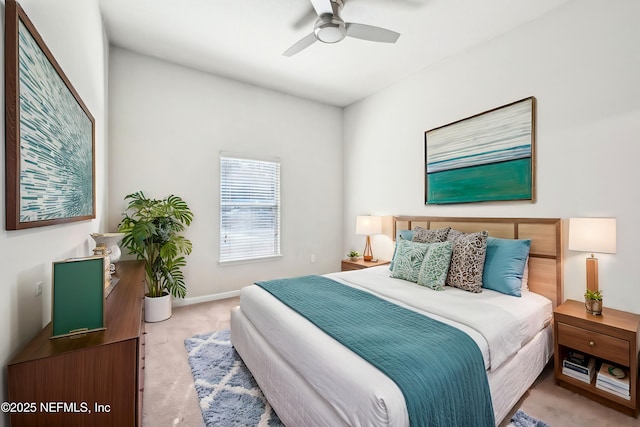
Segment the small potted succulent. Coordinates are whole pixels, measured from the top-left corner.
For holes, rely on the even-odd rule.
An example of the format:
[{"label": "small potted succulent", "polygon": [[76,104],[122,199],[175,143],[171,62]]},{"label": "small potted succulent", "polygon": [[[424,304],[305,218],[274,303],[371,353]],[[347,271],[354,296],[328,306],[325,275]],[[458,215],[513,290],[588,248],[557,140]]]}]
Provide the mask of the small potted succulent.
[{"label": "small potted succulent", "polygon": [[348,254],[349,259],[352,261],[357,261],[360,255],[359,252],[351,250]]},{"label": "small potted succulent", "polygon": [[585,307],[587,312],[591,314],[597,315],[601,315],[602,311],[602,294],[600,290],[593,291],[588,289],[584,293],[585,301]]}]

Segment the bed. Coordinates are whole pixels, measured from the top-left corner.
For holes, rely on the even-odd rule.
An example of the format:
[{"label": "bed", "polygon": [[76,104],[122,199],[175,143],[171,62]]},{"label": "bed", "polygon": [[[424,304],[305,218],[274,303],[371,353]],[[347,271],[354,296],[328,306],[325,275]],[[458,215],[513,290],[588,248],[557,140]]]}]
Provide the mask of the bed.
[{"label": "bed", "polygon": [[[463,233],[474,233],[484,230],[493,238],[531,240],[527,264],[528,278],[519,298],[489,289],[474,293],[447,286],[444,292],[435,291],[405,280],[390,277],[389,266],[324,275],[330,280],[378,297],[464,332],[476,343],[481,354],[490,393],[495,424],[499,425],[541,372],[553,353],[551,322],[553,309],[562,299],[562,267],[561,220],[556,218],[463,218],[398,216],[392,218],[389,234],[394,239],[404,231],[419,228],[435,231],[451,228]],[[288,426],[410,426],[409,403],[398,384],[379,369],[278,299],[266,288],[254,285],[242,289],[240,305],[231,311],[231,341],[281,419]],[[509,333],[497,333],[492,325],[503,324]],[[458,383],[465,380],[454,376],[447,381]],[[487,317],[480,316],[472,307],[478,307]],[[445,401],[437,404],[444,407],[450,404]]]}]

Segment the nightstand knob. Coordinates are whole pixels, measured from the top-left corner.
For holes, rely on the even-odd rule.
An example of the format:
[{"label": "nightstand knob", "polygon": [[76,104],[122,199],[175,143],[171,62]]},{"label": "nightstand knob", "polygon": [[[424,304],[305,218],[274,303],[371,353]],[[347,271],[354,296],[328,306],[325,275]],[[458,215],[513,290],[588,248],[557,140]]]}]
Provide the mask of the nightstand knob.
[{"label": "nightstand knob", "polygon": [[592,348],[593,347],[595,346],[595,342],[594,341],[590,341],[589,344]]}]

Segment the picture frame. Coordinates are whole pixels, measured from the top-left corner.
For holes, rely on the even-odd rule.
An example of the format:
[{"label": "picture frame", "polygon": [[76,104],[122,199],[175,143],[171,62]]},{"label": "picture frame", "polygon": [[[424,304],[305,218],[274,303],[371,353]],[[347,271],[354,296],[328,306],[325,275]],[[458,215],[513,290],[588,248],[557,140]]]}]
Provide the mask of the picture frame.
[{"label": "picture frame", "polygon": [[57,261],[52,263],[52,332],[51,339],[105,330],[105,322],[106,316],[104,291],[105,287],[105,271],[109,271],[105,256],[90,256]]},{"label": "picture frame", "polygon": [[95,198],[95,120],[27,15],[15,0],[7,0],[5,6],[5,165],[6,230],[17,230],[96,218]]},{"label": "picture frame", "polygon": [[532,96],[429,130],[425,132],[425,204],[444,204],[498,201],[535,201],[535,121],[536,99]]}]

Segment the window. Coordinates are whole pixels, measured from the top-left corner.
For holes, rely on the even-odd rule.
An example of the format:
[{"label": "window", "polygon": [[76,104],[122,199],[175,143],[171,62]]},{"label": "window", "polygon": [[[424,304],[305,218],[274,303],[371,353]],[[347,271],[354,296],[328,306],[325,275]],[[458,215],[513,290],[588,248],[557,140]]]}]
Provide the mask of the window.
[{"label": "window", "polygon": [[220,160],[221,177],[220,182],[220,262],[247,260],[280,256],[280,159],[262,160],[222,152]]}]

